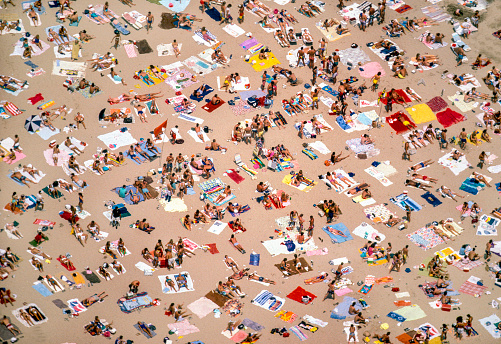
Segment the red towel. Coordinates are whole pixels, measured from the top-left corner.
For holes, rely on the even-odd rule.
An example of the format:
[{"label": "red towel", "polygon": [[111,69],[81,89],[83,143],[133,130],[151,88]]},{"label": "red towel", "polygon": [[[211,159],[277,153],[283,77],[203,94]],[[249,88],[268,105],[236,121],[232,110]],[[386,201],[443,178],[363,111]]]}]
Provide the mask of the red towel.
[{"label": "red towel", "polygon": [[308,296],[310,297],[310,301],[307,304],[311,303],[316,297],[317,296],[303,289],[302,287],[298,286],[296,289],[289,294],[288,293],[287,298],[291,299],[300,303],[303,303],[302,298],[304,296]]},{"label": "red towel", "polygon": [[41,93],[39,93],[34,96],[35,97],[28,98],[28,103],[32,103],[30,104],[35,105],[37,102],[45,100],[44,99],[44,98]]},{"label": "red towel", "polygon": [[447,102],[442,98],[440,96],[436,96],[426,103],[434,113],[440,111],[448,106]]},{"label": "red towel", "polygon": [[[233,169],[229,169],[231,170],[226,171],[227,174],[229,178],[230,178],[235,182],[238,184],[245,180],[238,172]],[[227,172],[230,171],[232,172]]]},{"label": "red towel", "polygon": [[67,266],[61,263],[60,258],[57,258],[57,259],[61,264],[61,265],[69,271],[73,271],[77,269],[74,267],[72,269],[68,269]]},{"label": "red towel", "polygon": [[405,113],[401,112],[398,112],[390,116],[386,117],[386,121],[392,128],[396,133],[397,134],[401,134],[407,131],[408,131],[408,129],[403,123],[398,120],[398,116],[401,114],[405,120],[410,122],[410,123],[414,124]]},{"label": "red towel", "polygon": [[216,254],[220,252],[218,250],[215,243],[211,244],[207,244],[205,245],[209,247],[209,252],[212,254]]},{"label": "red towel", "polygon": [[464,120],[465,119],[463,115],[450,109],[451,108],[447,108],[447,109],[441,112],[437,113],[436,117],[440,124],[446,128],[452,125],[460,122]]},{"label": "red towel", "polygon": [[[68,221],[72,220],[71,219],[71,215],[72,216],[70,212],[64,211],[60,213],[59,216],[64,219]],[[75,218],[76,223],[79,219],[79,218],[77,215]]]},{"label": "red towel", "polygon": [[[412,98],[411,100],[407,94],[406,94],[404,90],[400,89],[394,91],[399,95],[404,99],[406,103],[408,103],[412,102]],[[386,98],[381,99],[381,101],[385,106],[387,102],[386,99]],[[379,96],[381,96],[382,92],[381,93],[380,91]]]},{"label": "red towel", "polygon": [[216,105],[215,105],[210,102],[207,103],[203,106],[202,107],[203,109],[210,113],[214,111],[216,109],[223,105],[225,102],[221,100],[221,102]]}]

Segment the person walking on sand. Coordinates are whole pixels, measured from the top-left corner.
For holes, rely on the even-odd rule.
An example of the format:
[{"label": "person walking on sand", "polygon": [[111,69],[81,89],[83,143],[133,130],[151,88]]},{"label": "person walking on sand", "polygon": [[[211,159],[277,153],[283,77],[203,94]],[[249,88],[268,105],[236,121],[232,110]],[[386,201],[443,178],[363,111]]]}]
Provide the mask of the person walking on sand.
[{"label": "person walking on sand", "polygon": [[154,20],[154,16],[150,13],[152,12],[148,12],[147,17],[146,15],[147,23],[146,27],[147,33],[148,34],[149,34],[149,30],[152,30],[152,25]]}]

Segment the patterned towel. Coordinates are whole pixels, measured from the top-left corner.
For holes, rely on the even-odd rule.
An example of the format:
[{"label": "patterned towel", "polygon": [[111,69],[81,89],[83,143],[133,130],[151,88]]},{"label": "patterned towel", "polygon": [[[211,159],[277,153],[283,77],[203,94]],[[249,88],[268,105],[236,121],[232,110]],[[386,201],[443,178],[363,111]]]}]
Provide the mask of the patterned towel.
[{"label": "patterned towel", "polygon": [[412,233],[407,235],[408,239],[418,246],[425,250],[431,249],[432,248],[445,242],[443,240],[440,236],[438,236],[431,228],[423,227]]},{"label": "patterned towel", "polygon": [[465,270],[470,270],[483,264],[480,260],[474,261],[467,260],[465,259],[460,259],[462,260],[457,260],[451,265],[453,265],[459,269],[464,271]]},{"label": "patterned towel", "polygon": [[474,296],[477,295],[481,296],[484,290],[489,289],[485,286],[481,286],[477,284],[473,283],[469,281],[467,281],[460,286],[459,292],[461,293],[470,295]]},{"label": "patterned towel", "polygon": [[301,330],[298,326],[294,326],[290,328],[290,331],[296,335],[300,340],[301,341],[303,341],[309,338],[301,331]]}]

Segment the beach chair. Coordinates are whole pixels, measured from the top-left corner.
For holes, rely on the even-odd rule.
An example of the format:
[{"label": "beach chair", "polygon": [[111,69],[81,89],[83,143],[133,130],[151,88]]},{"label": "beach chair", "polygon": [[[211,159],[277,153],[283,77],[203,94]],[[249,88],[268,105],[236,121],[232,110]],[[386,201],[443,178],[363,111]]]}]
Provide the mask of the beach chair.
[{"label": "beach chair", "polygon": [[122,34],[125,35],[129,35],[130,33],[130,31],[125,28],[118,20],[119,19],[113,18],[114,19],[110,21],[110,23],[114,29],[118,31]]}]

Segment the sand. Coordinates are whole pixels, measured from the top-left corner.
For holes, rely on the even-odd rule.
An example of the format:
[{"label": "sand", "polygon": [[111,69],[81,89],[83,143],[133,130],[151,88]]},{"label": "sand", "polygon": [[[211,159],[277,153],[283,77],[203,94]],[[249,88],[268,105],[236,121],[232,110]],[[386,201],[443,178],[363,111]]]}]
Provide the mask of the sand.
[{"label": "sand", "polygon": [[[29,211],[21,216],[2,210],[2,224],[16,220],[25,238],[11,241],[2,232],[2,249],[8,246],[24,260],[17,271],[1,284],[18,296],[14,307],[1,308],[7,315],[25,303],[36,303],[49,318],[48,322],[32,328],[21,326],[17,320],[12,320],[23,332],[24,342],[53,343],[96,341],[81,329],[96,315],[113,323],[118,334],[139,344],[147,341],[132,326],[139,320],[156,325],[157,341],[169,334],[167,324],[173,323],[174,319],[163,314],[171,302],[187,305],[205,295],[231,274],[222,261],[226,253],[241,266],[249,266],[249,252],[261,253],[260,267],[250,267],[261,275],[275,280],[278,284],[266,287],[243,279],[237,283],[247,295],[240,319],[249,318],[265,326],[260,343],[270,343],[282,340],[270,334],[271,328],[298,325],[284,322],[249,302],[264,288],[283,298],[299,285],[319,297],[312,304],[305,306],[288,299],[283,308],[301,317],[307,314],[329,322],[328,326],[308,335],[310,339],[332,343],[346,342],[342,322],[329,318],[334,301],[321,302],[328,287],[321,283],[305,287],[303,280],[334,268],[327,262],[333,258],[348,257],[355,271],[347,276],[355,283],[370,274],[379,277],[388,276],[388,265],[368,267],[359,256],[358,250],[365,242],[359,236],[344,244],[332,244],[321,228],[326,224],[312,205],[323,199],[333,199],[344,210],[340,219],[351,231],[366,220],[362,207],[320,183],[307,194],[280,183],[286,173],[260,170],[255,181],[241,171],[246,180],[238,185],[222,174],[226,169],[235,168],[233,157],[238,153],[247,164],[254,145],[227,143],[232,127],[239,121],[265,111],[261,109],[236,117],[226,105],[210,114],[200,108],[201,102],[192,115],[205,119],[203,124],[214,130],[208,136],[228,148],[227,154],[209,153],[217,169],[216,175],[233,188],[238,203],[251,205],[251,210],[240,217],[248,232],[236,236],[248,253],[241,255],[227,242],[231,231],[227,228],[218,236],[208,232],[210,224],[196,225],[191,233],[180,225],[179,218],[187,213],[165,213],[155,199],[127,207],[133,216],[124,219],[118,229],[112,228],[103,216],[105,201],[121,202],[111,190],[162,164],[160,160],[139,166],[128,160],[126,166],[114,168],[102,177],[89,172],[81,176],[90,186],[84,190],[85,209],[93,215],[79,222],[84,229],[91,220],[96,221],[112,240],[122,238],[132,254],[119,259],[128,272],[112,280],[43,298],[30,286],[40,275],[29,266],[26,248],[38,228],[32,223],[37,217],[57,222],[55,228],[47,232],[51,240],[42,245],[43,251],[54,257],[69,252],[79,272],[89,265],[93,271],[111,259],[97,252],[104,242],[96,243],[91,238],[83,248],[71,234],[69,224],[58,216],[65,204],[78,204],[78,193],[67,194],[57,201],[45,196],[45,212]],[[97,121],[99,111],[104,108],[132,107],[127,103],[110,107],[106,99],[131,90],[139,93],[162,92],[164,96],[157,103],[164,116],[147,116],[148,123],[127,124],[134,138],[148,138],[154,128],[167,119],[169,129],[177,124],[186,142],[182,145],[162,144],[164,160],[167,154],[206,154],[203,144],[194,142],[186,133],[193,125],[171,115],[173,109],[162,100],[175,95],[171,87],[162,84],[149,88],[132,78],[134,71],[151,65],[166,65],[179,60],[172,56],[157,56],[156,52],[129,59],[122,46],[117,50],[110,48],[114,30],[108,24],[96,25],[83,17],[78,28],[65,25],[72,36],[83,29],[97,38],[85,45],[79,63],[90,59],[93,53],[113,52],[120,62],[115,68],[129,86],[116,85],[98,72],[86,71],[86,79],[100,86],[104,93],[90,99],[66,92],[62,85],[65,78],[51,75],[54,57],[51,50],[31,60],[47,72],[33,79],[24,76],[30,70],[19,56],[8,56],[20,34],[1,36],[2,73],[30,82],[29,88],[16,97],[4,92],[0,98],[10,101],[27,112],[0,122],[2,137],[18,134],[26,158],[19,163],[31,163],[46,174],[41,183],[28,189],[5,178],[12,165],[1,164],[2,183],[1,194],[2,204],[8,203],[11,193],[34,193],[58,178],[68,178],[60,168],[47,165],[42,153],[50,143],[23,130],[25,118],[39,112],[34,105],[26,104],[27,98],[41,92],[45,99],[74,109],[67,120],[56,119],[53,124],[61,130],[79,110],[85,115],[87,129],[74,130],[71,135],[89,144],[79,162],[87,161],[103,143],[96,137],[120,128],[113,125],[102,127]],[[352,155],[337,166],[355,174],[356,181],[369,183],[377,204],[386,203],[391,211],[401,217],[406,214],[388,200],[406,190],[424,209],[412,215],[412,221],[404,231],[376,226],[392,244],[395,251],[409,245],[410,255],[407,265],[412,272],[392,272],[395,286],[410,293],[408,299],[420,306],[428,316],[424,319],[406,322],[399,326],[385,315],[398,308],[392,304],[396,299],[390,289],[377,284],[364,299],[372,306],[363,313],[368,317],[381,316],[370,321],[367,331],[381,333],[380,323],[389,323],[392,338],[425,322],[429,322],[438,328],[443,323],[452,324],[457,316],[469,313],[474,317],[474,325],[484,343],[494,343],[493,339],[477,321],[495,312],[488,304],[500,292],[482,266],[467,274],[451,266],[449,271],[456,290],[470,275],[482,278],[491,293],[478,299],[468,295],[457,296],[462,301],[461,309],[448,313],[429,308],[427,299],[417,286],[428,279],[419,275],[414,267],[438,250],[450,246],[457,250],[465,243],[475,246],[480,254],[491,237],[478,237],[469,219],[461,224],[466,230],[456,240],[425,252],[410,242],[405,236],[433,220],[451,217],[460,222],[456,202],[440,198],[443,204],[434,209],[421,198],[422,191],[402,186],[410,163],[401,160],[403,141],[401,136],[393,134],[388,125],[369,131],[382,154],[368,160],[359,160]],[[449,47],[431,51],[415,39],[423,30],[393,40],[406,51],[406,59],[424,51],[439,55],[444,64],[436,69],[410,75],[404,80],[392,78],[388,66],[365,46],[367,42],[379,40],[385,33],[376,25],[364,33],[350,26],[352,35],[328,44],[328,51],[347,49],[355,41],[375,61],[379,62],[386,71],[380,89],[412,87],[426,101],[440,94],[445,99],[459,90],[440,78],[444,69],[456,73],[473,73],[480,81],[490,67],[473,72],[467,63],[457,68]],[[273,265],[279,263],[284,256],[271,257],[260,242],[274,235],[275,219],[286,215],[294,209],[308,218],[314,214],[316,226],[314,238],[319,248],[328,248],[328,255],[312,257],[313,271],[284,279]],[[194,258],[186,258],[181,271],[188,271],[193,279],[195,291],[181,294],[162,294],[157,276],[167,272],[161,271],[147,277],[133,265],[143,260],[139,253],[144,247],[152,249],[159,238],[164,242],[186,236],[199,244],[216,243],[220,253],[213,255],[198,249]],[[273,129],[265,135],[267,147],[283,143],[294,155],[305,175],[318,181],[318,175],[329,170],[324,165],[327,155],[318,154],[320,158],[311,162],[301,151],[303,142],[316,141],[299,139],[292,123],[322,113],[335,130],[318,138],[331,150],[345,155],[345,141],[359,136],[362,132],[343,133],[323,105],[319,109],[295,118],[286,117],[290,124],[283,130]],[[237,72],[250,78],[252,89],[259,88],[261,75],[242,60],[246,52],[237,45],[248,37],[233,38],[211,19],[200,13],[197,1],[193,1],[185,10],[204,19],[195,26],[205,26],[225,43],[223,53],[234,56],[229,67],[219,69],[199,79],[216,88],[216,78]],[[129,28],[132,33],[122,39],[147,39],[152,48],[176,39],[183,44],[180,61],[207,49],[194,43],[191,32],[177,29],[164,31],[158,27],[162,12],[170,12],[165,7],[142,1],[132,8],[144,14],[151,10],[155,17],[154,28],[149,34]],[[479,29],[466,41],[473,50],[466,55],[472,62],[478,51],[492,59],[497,67],[500,63],[500,43],[491,33],[499,28],[499,4],[493,3]],[[456,192],[471,169],[456,176],[436,162],[444,154],[435,143],[419,150],[412,157],[413,163],[432,158],[435,163],[421,173],[435,178]],[[176,343],[200,340],[206,343],[230,342],[220,334],[230,319],[225,313],[219,319],[210,314],[202,320],[195,316],[189,321],[201,331],[179,339],[169,335]],[[122,314],[115,302],[128,291],[128,284],[134,280],[141,281],[140,290],[160,300],[160,305],[132,314]],[[269,181],[273,187],[284,190],[292,196],[292,205],[284,209],[267,211],[253,200],[258,181]],[[78,317],[69,319],[51,302],[55,299],[82,299],[104,291],[110,296]],[[271,34],[267,34],[254,23],[259,19],[247,11],[242,28],[271,49],[285,68],[287,48],[280,48]],[[318,20],[332,17],[339,19],[335,1],[328,2],[325,13],[316,18],[306,18],[293,9],[300,6],[299,2],[283,6],[300,21],[294,28],[308,27],[315,41],[323,37],[315,25]],[[53,9],[47,7],[40,27],[31,27],[18,1],[15,8],[9,5],[3,12],[19,14],[27,31],[46,40],[45,27],[56,24]],[[363,171],[374,161],[389,161],[399,172],[389,178],[394,184],[386,188]],[[486,214],[500,204],[496,188],[487,188],[475,196],[460,192],[469,201],[477,201]],[[500,156],[499,138],[489,130],[494,141],[477,147],[468,144],[465,154],[472,165],[476,165],[478,156],[483,149]],[[457,135],[463,126],[471,133],[476,127],[478,108],[465,114],[468,120],[449,128],[449,136]],[[386,18],[423,17],[419,7],[430,4],[422,1],[408,0],[414,9],[401,15],[387,8]],[[157,229],[150,235],[128,227],[131,222],[145,217]],[[280,111],[279,101],[301,90],[303,86],[282,88],[281,78],[273,110]],[[184,197],[190,216],[203,205],[198,196],[200,190],[195,186],[196,195]],[[70,274],[56,261],[45,265],[45,272],[57,276]],[[445,33],[448,43],[453,29],[448,23],[442,23],[430,31]],[[306,68],[293,70],[303,82],[310,82],[311,72]],[[110,7],[118,15],[130,9],[126,5],[114,1]],[[359,73],[341,66],[339,80]],[[81,14],[88,3],[79,1],[71,5]],[[375,100],[377,95],[367,90],[362,99]],[[355,284],[349,297],[362,297]],[[234,98],[228,93],[215,91],[226,101]],[[237,2],[231,1],[233,18],[237,17]],[[199,84],[188,87],[183,93],[188,96]],[[61,133],[54,137],[60,143],[68,135]],[[273,2],[266,1],[267,6],[282,8]],[[489,174],[484,168],[483,172],[497,182],[496,175]],[[441,1],[440,7],[455,1]],[[478,91],[489,92],[483,84]],[[427,85],[416,85],[423,78]],[[226,215],[224,222],[234,219]],[[385,110],[375,110],[385,116]]]}]

